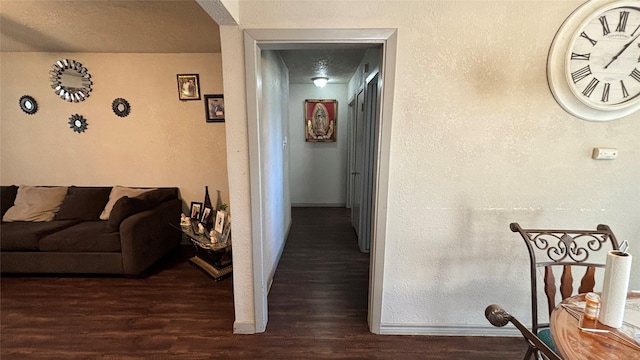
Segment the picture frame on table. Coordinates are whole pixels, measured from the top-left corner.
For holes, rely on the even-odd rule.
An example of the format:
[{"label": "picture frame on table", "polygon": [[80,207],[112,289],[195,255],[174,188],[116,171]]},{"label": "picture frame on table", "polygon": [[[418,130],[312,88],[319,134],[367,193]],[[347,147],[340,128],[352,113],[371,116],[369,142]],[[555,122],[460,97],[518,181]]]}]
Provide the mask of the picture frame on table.
[{"label": "picture frame on table", "polygon": [[204,95],[205,103],[205,116],[206,122],[225,122],[224,102],[224,98],[223,94],[215,94],[213,95]]},{"label": "picture frame on table", "polygon": [[200,100],[199,75],[197,74],[178,74],[177,77],[178,92],[179,96],[179,100]]},{"label": "picture frame on table", "polygon": [[306,99],[304,105],[304,116],[305,142],[335,142],[337,138],[337,100],[322,100]]},{"label": "picture frame on table", "polygon": [[203,204],[202,202],[191,202],[190,211],[190,217],[193,219],[198,220],[200,219],[202,210]]},{"label": "picture frame on table", "polygon": [[222,234],[223,230],[224,230],[225,218],[225,212],[223,211],[217,211],[215,224],[214,229],[217,232]]},{"label": "picture frame on table", "polygon": [[201,223],[206,225],[207,224],[209,223],[210,217],[211,219],[213,209],[210,207],[205,205],[203,208],[202,213],[200,220]]}]

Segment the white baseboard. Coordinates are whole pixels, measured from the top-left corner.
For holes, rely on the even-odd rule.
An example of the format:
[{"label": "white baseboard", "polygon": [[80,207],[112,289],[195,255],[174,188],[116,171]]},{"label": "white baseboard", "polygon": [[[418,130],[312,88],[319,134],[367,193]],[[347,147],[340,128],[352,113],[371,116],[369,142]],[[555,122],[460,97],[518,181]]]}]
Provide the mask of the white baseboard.
[{"label": "white baseboard", "polygon": [[492,326],[462,325],[452,325],[404,324],[382,324],[380,330],[380,335],[422,335],[445,336],[495,336],[518,337],[522,336],[518,329],[511,326],[501,328],[497,328]]},{"label": "white baseboard", "polygon": [[243,323],[235,321],[233,327],[233,333],[236,334],[255,334],[256,330],[255,323]]},{"label": "white baseboard", "polygon": [[281,257],[283,252],[292,226],[292,222],[289,222],[289,224],[285,232],[284,239],[282,243],[282,244],[278,250],[276,257],[277,258],[275,262],[276,265],[268,276],[267,281],[267,294],[269,293],[271,288],[277,267],[277,266],[280,262]]}]

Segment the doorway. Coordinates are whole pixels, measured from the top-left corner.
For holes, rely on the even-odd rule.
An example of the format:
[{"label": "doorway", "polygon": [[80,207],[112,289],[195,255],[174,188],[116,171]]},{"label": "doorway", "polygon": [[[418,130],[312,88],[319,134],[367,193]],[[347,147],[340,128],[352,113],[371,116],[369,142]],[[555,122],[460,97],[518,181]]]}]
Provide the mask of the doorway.
[{"label": "doorway", "polygon": [[261,145],[266,140],[261,138],[260,119],[261,91],[261,51],[266,50],[279,50],[331,44],[341,45],[358,44],[381,44],[383,51],[380,80],[377,88],[382,90],[376,100],[381,110],[371,127],[376,134],[374,158],[372,169],[374,173],[370,208],[372,213],[370,266],[368,316],[369,328],[372,333],[380,333],[384,261],[384,248],[386,224],[386,207],[388,192],[390,135],[395,74],[396,40],[396,29],[321,30],[305,29],[289,29],[285,30],[269,29],[253,29],[245,31],[245,62],[250,170],[253,247],[252,251],[254,291],[255,332],[264,332],[268,319],[267,307],[268,281],[263,246],[265,238],[264,190],[261,185],[264,172],[261,156]]}]

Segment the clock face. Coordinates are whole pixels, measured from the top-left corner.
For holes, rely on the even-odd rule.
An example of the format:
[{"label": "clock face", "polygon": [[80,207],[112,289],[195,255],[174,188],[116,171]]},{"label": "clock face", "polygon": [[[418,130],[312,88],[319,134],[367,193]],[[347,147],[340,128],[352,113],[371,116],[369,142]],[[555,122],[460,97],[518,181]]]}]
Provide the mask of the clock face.
[{"label": "clock face", "polygon": [[579,27],[569,42],[565,59],[566,63],[565,72],[569,88],[575,97],[581,102],[590,108],[607,111],[625,108],[636,105],[640,100],[640,6],[630,5],[625,5],[594,13]]}]

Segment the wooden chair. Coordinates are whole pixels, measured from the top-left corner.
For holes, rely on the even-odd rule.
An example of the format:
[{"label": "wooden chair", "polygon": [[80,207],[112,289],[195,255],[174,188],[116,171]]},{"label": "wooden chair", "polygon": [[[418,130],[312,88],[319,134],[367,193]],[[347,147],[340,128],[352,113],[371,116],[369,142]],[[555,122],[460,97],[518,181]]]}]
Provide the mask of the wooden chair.
[{"label": "wooden chair", "polygon": [[559,356],[550,349],[545,343],[515,318],[508,313],[498,305],[493,304],[488,306],[485,310],[485,316],[491,324],[497,327],[505,326],[510,321],[522,334],[529,346],[528,353],[531,351],[536,357],[537,359],[558,360],[562,360]]},{"label": "wooden chair", "polygon": [[[540,323],[538,313],[538,281],[536,272],[538,268],[544,268],[544,291],[546,295],[549,316],[557,304],[556,300],[557,286],[553,268],[562,269],[559,286],[561,298],[564,299],[573,295],[573,268],[580,267],[584,269],[579,288],[577,293],[586,293],[594,290],[596,268],[604,269],[606,261],[606,252],[610,250],[617,250],[619,245],[611,229],[606,225],[599,224],[595,230],[558,230],[536,229],[524,229],[517,223],[510,223],[510,229],[522,236],[529,252],[530,266],[532,327],[531,331],[545,342],[550,348],[555,350],[548,327],[549,323]],[[601,256],[592,256],[601,258],[600,261],[593,261],[588,258],[598,252],[602,252]],[[532,353],[531,349],[525,354],[525,359],[529,359]]]}]

